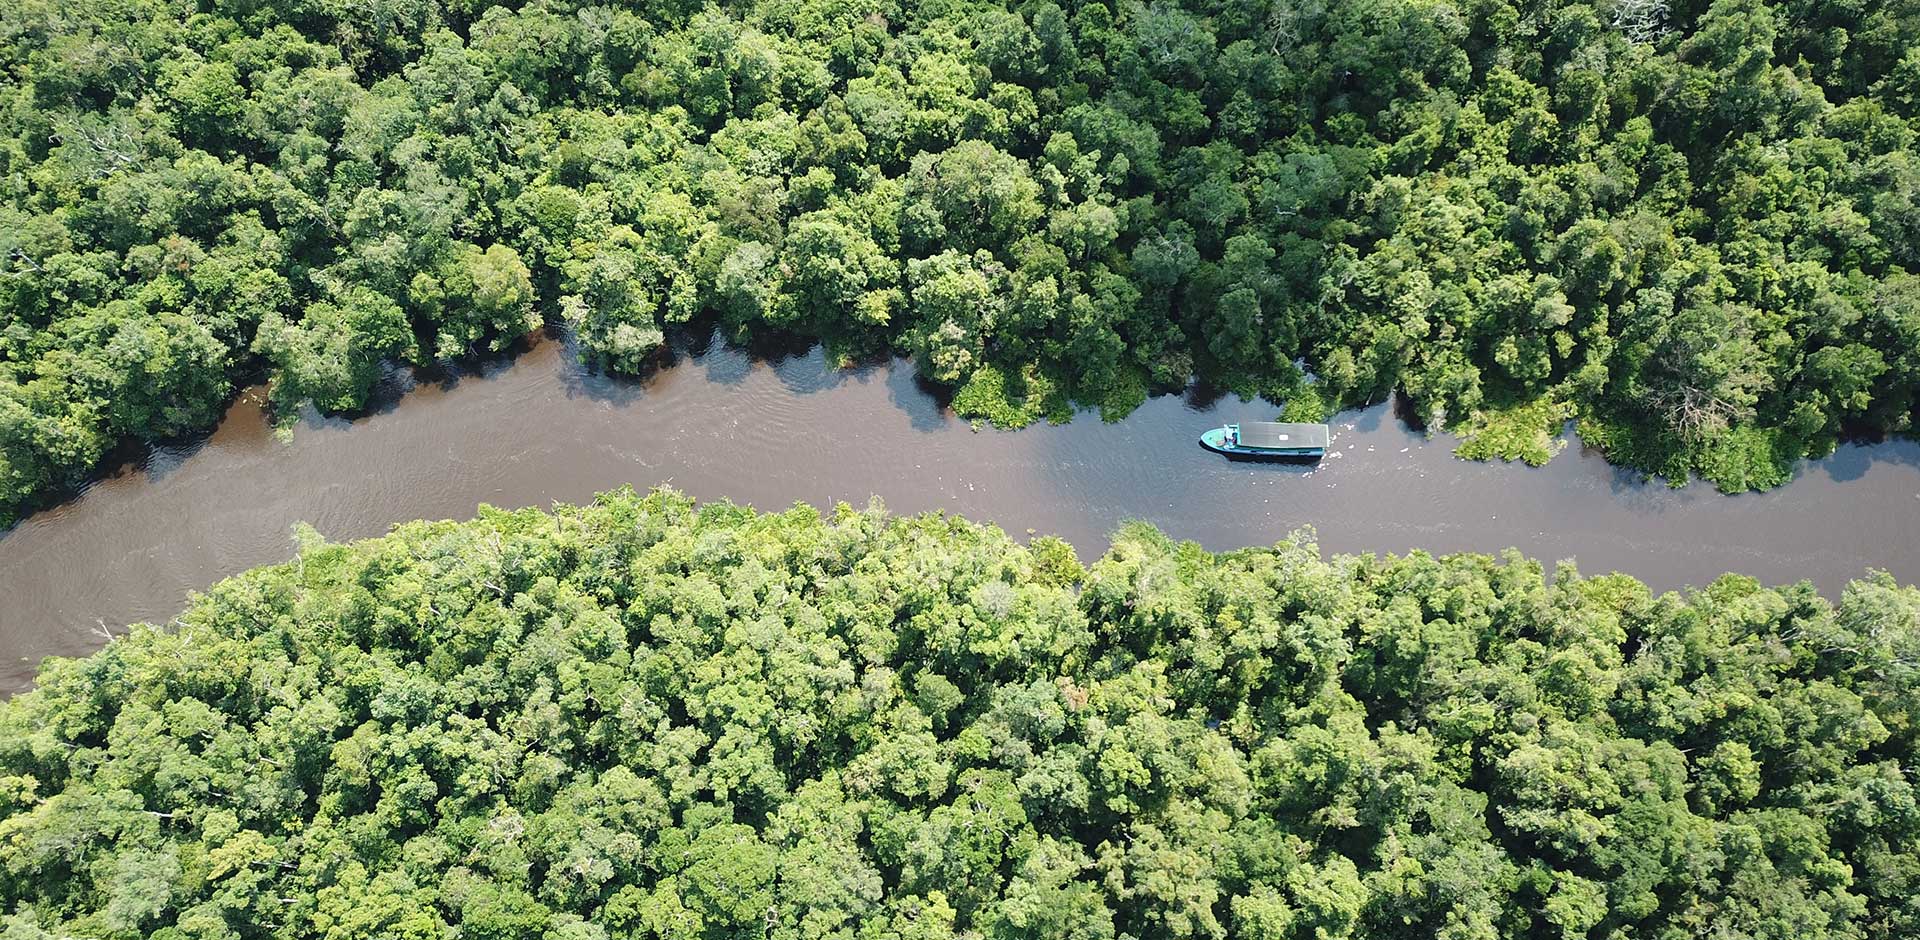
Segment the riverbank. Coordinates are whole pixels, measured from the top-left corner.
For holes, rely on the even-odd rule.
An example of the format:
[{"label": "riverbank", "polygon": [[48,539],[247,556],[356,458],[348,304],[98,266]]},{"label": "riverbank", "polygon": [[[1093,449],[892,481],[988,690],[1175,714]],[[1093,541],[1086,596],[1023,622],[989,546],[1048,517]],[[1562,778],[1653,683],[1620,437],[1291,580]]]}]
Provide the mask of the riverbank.
[{"label": "riverbank", "polygon": [[1620,570],[1663,590],[1703,584],[1730,570],[1773,584],[1809,579],[1829,596],[1870,569],[1887,569],[1903,584],[1920,580],[1920,444],[1846,446],[1831,458],[1807,463],[1788,486],[1730,498],[1703,486],[1674,490],[1608,464],[1576,443],[1543,468],[1459,460],[1447,435],[1430,440],[1380,406],[1334,417],[1334,454],[1316,467],[1248,466],[1226,462],[1193,444],[1199,429],[1226,421],[1271,419],[1273,405],[1197,394],[1152,399],[1125,420],[1107,425],[1094,417],[1015,432],[978,431],[946,410],[903,361],[835,370],[818,349],[767,358],[711,342],[683,352],[639,382],[589,372],[563,340],[543,339],[517,357],[448,376],[397,375],[382,407],[355,420],[308,416],[286,442],[276,438],[257,391],[243,394],[211,436],[188,446],[163,448],[0,537],[0,688],[20,688],[42,656],[84,654],[125,623],[170,618],[191,592],[244,569],[291,556],[291,526],[305,520],[334,540],[373,536],[406,519],[470,517],[479,502],[511,507],[584,500],[613,486],[670,483],[701,499],[729,499],[767,509],[879,498],[898,513],[945,510],[1005,526],[1013,535],[1057,534],[1080,546],[1100,546],[1122,521],[1137,517],[1216,551],[1269,543],[1311,525],[1326,552],[1497,552],[1511,547],[1545,561],[1573,558],[1588,575]]}]

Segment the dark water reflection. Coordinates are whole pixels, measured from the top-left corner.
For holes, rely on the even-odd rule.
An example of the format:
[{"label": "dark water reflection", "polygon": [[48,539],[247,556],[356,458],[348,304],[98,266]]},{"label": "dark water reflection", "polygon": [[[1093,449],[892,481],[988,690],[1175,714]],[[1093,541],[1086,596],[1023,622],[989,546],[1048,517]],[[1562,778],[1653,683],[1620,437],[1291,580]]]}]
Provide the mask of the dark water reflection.
[{"label": "dark water reflection", "polygon": [[880,496],[897,513],[944,509],[1010,529],[1063,535],[1089,555],[1124,518],[1141,518],[1215,550],[1270,543],[1310,524],[1327,552],[1494,551],[1510,546],[1547,561],[1573,557],[1584,572],[1626,571],[1662,589],[1700,584],[1729,569],[1776,583],[1809,579],[1829,593],[1874,566],[1910,583],[1920,577],[1920,446],[1910,442],[1851,448],[1805,467],[1793,484],[1768,493],[1727,498],[1702,485],[1675,491],[1614,468],[1575,445],[1543,469],[1456,460],[1447,437],[1429,441],[1380,406],[1338,418],[1332,456],[1316,468],[1228,463],[1194,445],[1199,430],[1226,420],[1270,418],[1271,405],[1203,394],[1158,397],[1118,424],[1087,416],[1069,426],[976,432],[950,415],[903,363],[830,370],[819,350],[763,356],[704,341],[639,381],[613,380],[582,367],[563,342],[546,339],[513,360],[448,374],[396,375],[387,404],[356,420],[308,416],[289,443],[275,439],[254,389],[207,440],[163,449],[0,537],[0,689],[24,686],[41,656],[85,653],[102,642],[102,628],[172,616],[190,591],[252,566],[291,556],[290,526],[304,519],[335,540],[377,535],[403,519],[471,517],[478,502],[513,507],[579,500],[613,486],[670,483],[702,499],[727,498],[769,509]]}]

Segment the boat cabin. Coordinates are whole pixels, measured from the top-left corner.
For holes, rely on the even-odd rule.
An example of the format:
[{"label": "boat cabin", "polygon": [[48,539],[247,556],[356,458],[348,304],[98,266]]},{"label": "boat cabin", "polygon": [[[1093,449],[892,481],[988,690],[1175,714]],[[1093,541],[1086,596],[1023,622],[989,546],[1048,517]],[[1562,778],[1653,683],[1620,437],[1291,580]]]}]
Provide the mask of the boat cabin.
[{"label": "boat cabin", "polygon": [[1330,428],[1324,424],[1263,422],[1244,422],[1210,430],[1202,436],[1202,445],[1231,457],[1265,457],[1299,459],[1309,459],[1323,457],[1330,444]]}]

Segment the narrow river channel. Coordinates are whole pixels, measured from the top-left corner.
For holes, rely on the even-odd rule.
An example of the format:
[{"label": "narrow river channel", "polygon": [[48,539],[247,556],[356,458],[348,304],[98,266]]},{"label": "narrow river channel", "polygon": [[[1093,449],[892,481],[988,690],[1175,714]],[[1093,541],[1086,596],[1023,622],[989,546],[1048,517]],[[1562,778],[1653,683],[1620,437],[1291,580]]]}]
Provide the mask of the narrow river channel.
[{"label": "narrow river channel", "polygon": [[432,381],[399,375],[388,407],[356,420],[309,418],[287,442],[273,436],[255,389],[242,396],[216,431],[195,445],[162,449],[0,535],[0,691],[26,686],[42,656],[85,654],[130,622],[164,620],[182,608],[189,592],[247,568],[291,557],[291,526],[305,520],[336,541],[379,534],[404,519],[470,517],[480,502],[512,507],[584,500],[604,488],[669,483],[702,499],[727,498],[766,509],[881,497],[896,513],[945,510],[1001,525],[1015,535],[1061,534],[1090,557],[1123,519],[1140,518],[1216,550],[1271,543],[1310,525],[1325,552],[1493,552],[1511,546],[1541,560],[1574,559],[1586,574],[1623,570],[1662,590],[1702,584],[1729,570],[1780,583],[1809,579],[1830,595],[1870,568],[1888,569],[1902,582],[1920,581],[1920,443],[1853,446],[1803,467],[1794,483],[1767,493],[1725,497],[1702,483],[1677,491],[1614,468],[1575,444],[1544,468],[1456,460],[1446,435],[1431,440],[1396,421],[1385,405],[1337,417],[1333,455],[1315,468],[1232,464],[1195,446],[1199,431],[1224,421],[1271,419],[1272,405],[1188,396],[1157,397],[1118,424],[1088,414],[1067,426],[976,432],[918,386],[906,362],[835,371],[818,350],[772,361],[714,342],[683,354],[643,382],[605,378],[582,367],[566,343],[548,338],[512,360]]}]

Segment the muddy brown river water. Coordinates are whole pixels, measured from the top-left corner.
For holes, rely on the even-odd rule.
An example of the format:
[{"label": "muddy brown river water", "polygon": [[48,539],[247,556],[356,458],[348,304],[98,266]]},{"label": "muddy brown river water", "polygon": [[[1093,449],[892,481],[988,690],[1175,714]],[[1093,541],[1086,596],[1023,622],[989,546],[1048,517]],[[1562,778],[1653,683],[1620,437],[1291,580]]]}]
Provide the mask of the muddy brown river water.
[{"label": "muddy brown river water", "polygon": [[601,489],[669,483],[701,499],[725,498],[767,509],[880,497],[899,514],[941,509],[1001,525],[1014,535],[1061,534],[1091,557],[1121,521],[1135,517],[1216,550],[1270,543],[1312,525],[1324,552],[1495,551],[1511,546],[1545,561],[1571,558],[1589,575],[1619,569],[1662,589],[1700,585],[1729,570],[1778,584],[1808,579],[1830,595],[1872,567],[1920,581],[1920,443],[1844,447],[1774,492],[1727,497],[1700,483],[1678,491],[1610,466],[1575,443],[1544,468],[1456,460],[1445,434],[1430,440],[1378,407],[1337,417],[1332,456],[1316,467],[1231,464],[1195,445],[1199,431],[1225,421],[1270,419],[1272,405],[1196,395],[1157,397],[1117,424],[1086,415],[1066,426],[978,432],[946,411],[901,362],[836,371],[818,350],[773,360],[707,342],[643,381],[610,379],[583,368],[564,340],[544,339],[514,359],[431,381],[399,374],[387,406],[356,420],[307,418],[288,442],[273,435],[255,389],[242,396],[213,434],[189,446],[163,447],[0,536],[0,691],[25,687],[43,656],[86,654],[129,622],[163,621],[183,607],[189,592],[250,567],[291,557],[291,526],[305,520],[334,540],[373,536],[409,518],[470,518],[479,502],[511,507],[586,500]]}]

